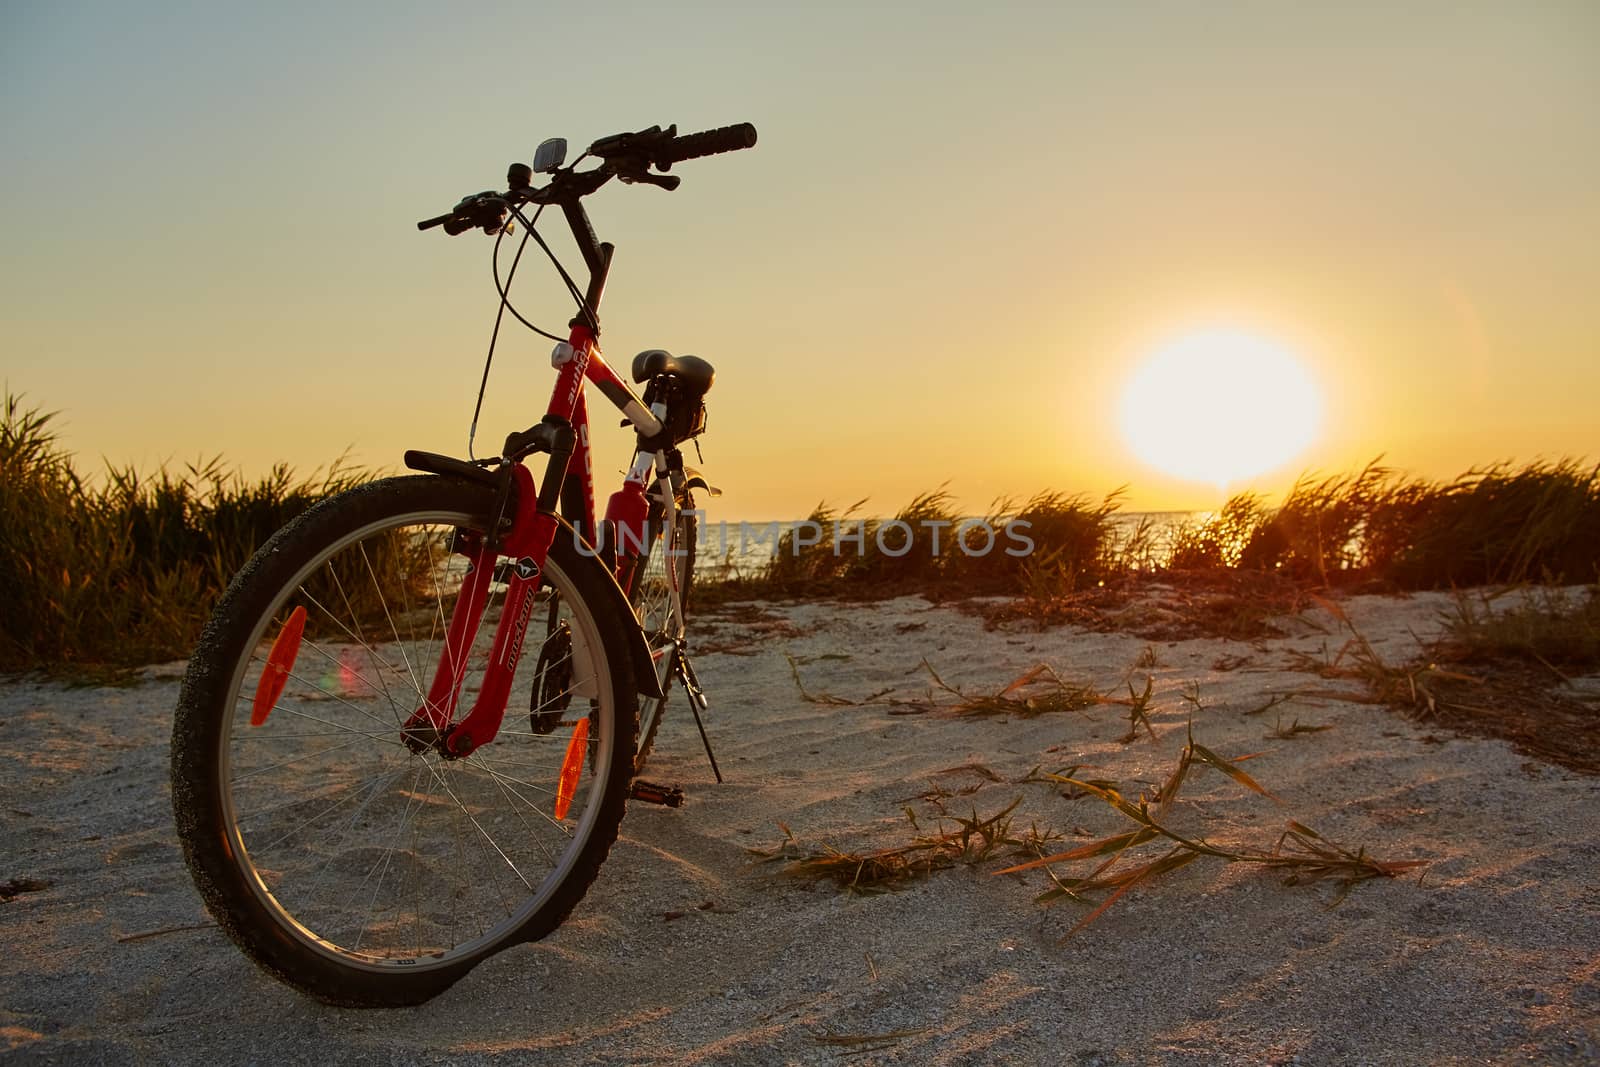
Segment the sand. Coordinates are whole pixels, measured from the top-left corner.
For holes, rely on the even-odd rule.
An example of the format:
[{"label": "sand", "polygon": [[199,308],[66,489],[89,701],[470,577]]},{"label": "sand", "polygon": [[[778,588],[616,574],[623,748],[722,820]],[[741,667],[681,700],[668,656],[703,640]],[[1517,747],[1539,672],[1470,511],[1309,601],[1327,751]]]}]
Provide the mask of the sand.
[{"label": "sand", "polygon": [[[0,1058],[7,1062],[833,1064],[1591,1063],[1600,1061],[1600,782],[1529,760],[1501,742],[1450,737],[1331,692],[1354,685],[1292,670],[1292,653],[1338,649],[1337,623],[1319,610],[1283,623],[1287,636],[1250,644],[1201,639],[1171,643],[1064,628],[1041,633],[988,632],[973,615],[907,598],[873,605],[755,605],[708,620],[698,667],[714,703],[709,725],[728,782],[715,785],[683,703],[672,706],[648,777],[684,786],[690,801],[679,811],[634,804],[601,877],[570,920],[546,941],[500,953],[428,1006],[384,1013],[318,1006],[263,976],[209,922],[180,862],[168,805],[167,733],[182,663],[148,668],[130,688],[78,688],[26,678],[0,682],[0,880],[44,885],[0,904]],[[1335,909],[1332,886],[1287,887],[1263,871],[1200,861],[1135,891],[1063,944],[1083,906],[1039,907],[1043,873],[994,876],[998,863],[939,872],[898,892],[864,897],[787,878],[747,850],[781,843],[780,821],[800,840],[862,850],[905,843],[912,834],[905,808],[931,829],[940,813],[989,815],[1021,796],[1017,825],[1051,826],[1072,844],[1125,826],[1095,798],[1064,799],[1053,785],[1017,782],[1032,769],[1078,765],[1133,792],[1154,788],[1180,754],[1191,714],[1197,739],[1226,756],[1260,752],[1247,769],[1282,800],[1281,808],[1211,771],[1189,782],[1180,814],[1189,829],[1217,840],[1270,846],[1289,816],[1387,860],[1427,860],[1425,876],[1362,883]],[[833,706],[802,699],[787,654],[809,692],[854,700],[884,689],[905,702],[928,697],[925,656],[951,684],[993,690],[1039,662],[1112,694],[1153,677],[1152,721],[1160,736],[1123,744],[1127,709],[1113,705],[1031,718],[972,719],[900,705]],[[1343,607],[1386,657],[1402,660],[1437,627],[1443,596],[1350,598]],[[1265,736],[1281,720],[1332,727],[1285,741]],[[1258,717],[1243,714],[1273,694],[1316,689]]]}]

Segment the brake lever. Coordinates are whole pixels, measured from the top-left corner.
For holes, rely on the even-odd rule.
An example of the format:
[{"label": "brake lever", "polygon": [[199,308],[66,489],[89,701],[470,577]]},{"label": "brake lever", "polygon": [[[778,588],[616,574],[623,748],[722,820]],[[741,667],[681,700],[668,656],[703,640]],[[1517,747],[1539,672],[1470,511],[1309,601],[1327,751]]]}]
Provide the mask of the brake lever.
[{"label": "brake lever", "polygon": [[675,190],[681,183],[681,177],[674,175],[664,175],[641,172],[633,175],[619,174],[620,180],[627,184],[641,183],[654,185],[669,191]]},{"label": "brake lever", "polygon": [[504,228],[509,205],[507,196],[491,189],[483,192],[465,197],[456,205],[449,222],[445,223],[446,232],[453,235],[475,228],[481,228],[485,234],[495,235]]}]

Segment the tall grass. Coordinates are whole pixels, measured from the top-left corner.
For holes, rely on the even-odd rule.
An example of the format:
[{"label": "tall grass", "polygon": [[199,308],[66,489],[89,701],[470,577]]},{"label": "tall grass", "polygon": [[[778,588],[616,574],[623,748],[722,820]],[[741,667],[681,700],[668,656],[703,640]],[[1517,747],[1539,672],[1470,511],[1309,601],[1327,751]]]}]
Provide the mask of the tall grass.
[{"label": "tall grass", "polygon": [[[853,518],[863,501],[838,514],[823,503],[814,510],[804,531],[785,534],[764,573],[725,592],[741,595],[1016,595],[1043,603],[1143,575],[1243,581],[1248,593],[1264,578],[1299,588],[1362,587],[1420,589],[1529,582],[1588,583],[1600,576],[1600,468],[1569,460],[1478,468],[1445,483],[1407,477],[1375,461],[1354,474],[1300,477],[1277,507],[1254,493],[1237,494],[1204,521],[1181,525],[1164,542],[1148,519],[1134,528],[1119,520],[1120,491],[1097,503],[1081,495],[1040,492],[1020,508],[1001,501],[981,521],[963,519],[943,489],[921,494],[889,520]],[[1002,533],[1011,521],[1027,533],[1028,551]],[[985,529],[1002,531],[993,545]]]},{"label": "tall grass", "polygon": [[1375,462],[1353,474],[1298,479],[1281,505],[1270,510],[1252,495],[1234,496],[1217,516],[1189,533],[1171,563],[1279,570],[1296,579],[1324,586],[1368,582],[1408,589],[1541,581],[1576,583],[1593,581],[1600,567],[1600,469],[1567,459],[1515,467],[1505,463],[1472,470],[1448,482],[1409,479]]},{"label": "tall grass", "polygon": [[1165,569],[1182,570],[1199,570],[1236,567],[1255,530],[1264,524],[1271,515],[1259,496],[1249,493],[1232,496],[1216,515],[1201,523],[1181,525],[1173,535],[1171,553],[1163,563]]},{"label": "tall grass", "polygon": [[235,572],[274,531],[322,497],[366,480],[366,474],[338,467],[301,479],[281,465],[260,481],[248,482],[216,461],[142,477],[134,468],[110,469],[102,485],[93,485],[78,473],[54,430],[55,413],[46,413],[7,392],[0,428],[0,639],[0,671],[91,665],[130,666],[188,655],[213,604]]},{"label": "tall grass", "polygon": [[1083,497],[1051,492],[1036,495],[1020,508],[1001,500],[983,517],[962,516],[944,489],[922,493],[888,519],[855,518],[864,500],[839,513],[820,503],[805,520],[780,538],[773,557],[762,574],[741,584],[749,594],[802,595],[991,594],[1092,585],[1124,569],[1112,525],[1117,506],[1115,494],[1096,506]]},{"label": "tall grass", "polygon": [[[1600,577],[1600,468],[1569,460],[1478,468],[1445,483],[1413,479],[1375,462],[1352,474],[1300,478],[1276,508],[1255,494],[1236,494],[1214,517],[1178,529],[1165,546],[1148,522],[1131,529],[1119,519],[1120,491],[1100,500],[1054,491],[1037,494],[1020,506],[998,501],[981,520],[963,516],[945,489],[922,493],[888,519],[858,517],[864,500],[839,513],[824,504],[782,538],[763,573],[717,582],[711,573],[700,575],[696,597],[789,596],[1020,595],[1028,616],[1047,621],[1076,618],[1073,597],[1111,595],[1134,576],[1197,577],[1253,601],[1307,587],[1441,588],[1531,581],[1590,583]],[[273,531],[317,500],[369,476],[339,467],[301,479],[284,466],[251,483],[214,461],[144,477],[132,468],[112,469],[98,486],[81,477],[53,431],[53,417],[7,393],[0,437],[0,670],[83,663],[134,664],[186,654],[211,604],[235,571]]]},{"label": "tall grass", "polygon": [[[1087,496],[1053,492],[1038,493],[1014,513],[1005,505],[992,510],[983,528],[974,528],[967,536],[972,555],[963,554],[957,562],[958,575],[975,591],[996,592],[1055,590],[1067,592],[1094,586],[1125,571],[1129,567],[1113,528],[1113,519],[1119,506],[1120,489],[1094,505]],[[1026,555],[1012,555],[1007,549],[1019,546],[1015,538],[1001,538],[1001,543],[983,552],[984,545],[969,542],[986,537],[985,528],[1003,529],[1009,523],[1033,546]]]}]

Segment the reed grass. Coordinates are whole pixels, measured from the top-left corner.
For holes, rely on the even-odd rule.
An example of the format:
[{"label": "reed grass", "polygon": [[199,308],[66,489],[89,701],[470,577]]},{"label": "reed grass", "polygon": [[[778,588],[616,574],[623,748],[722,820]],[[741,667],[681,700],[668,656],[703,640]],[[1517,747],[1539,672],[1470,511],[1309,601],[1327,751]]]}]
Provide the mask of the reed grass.
[{"label": "reed grass", "polygon": [[[919,593],[935,598],[1085,588],[1127,569],[1121,562],[1123,550],[1146,560],[1150,553],[1147,524],[1119,543],[1111,523],[1117,509],[1116,494],[1095,505],[1083,497],[1051,492],[1038,494],[1019,508],[1001,500],[982,518],[962,517],[948,492],[941,489],[919,494],[888,519],[858,518],[864,499],[839,512],[821,502],[803,522],[781,536],[771,561],[761,575],[733,582],[740,596],[830,596],[868,598]],[[1005,528],[1014,522],[1019,536],[1008,535]]]},{"label": "reed grass", "polygon": [[1131,570],[1123,551],[1131,558],[1145,555],[1148,532],[1145,526],[1135,531],[1128,545],[1119,544],[1113,523],[1123,490],[1117,490],[1095,505],[1087,496],[1053,492],[1038,493],[1014,512],[1007,503],[998,504],[984,520],[987,526],[1000,530],[1010,523],[1033,544],[1030,553],[1020,556],[1008,554],[1002,547],[979,553],[978,528],[969,531],[965,548],[971,552],[955,558],[956,576],[975,594],[1018,592],[1035,597],[1096,587]]},{"label": "reed grass", "polygon": [[[820,503],[802,528],[784,534],[772,559],[756,575],[714,565],[697,577],[696,599],[706,607],[736,599],[924,595],[934,599],[1007,597],[979,608],[992,625],[1017,623],[1042,628],[1067,623],[1167,640],[1206,635],[1246,640],[1275,633],[1275,619],[1304,607],[1307,590],[1337,588],[1413,589],[1530,582],[1585,583],[1600,578],[1600,468],[1567,459],[1478,468],[1445,483],[1409,478],[1375,461],[1351,475],[1302,476],[1277,507],[1248,492],[1231,498],[1216,515],[1162,538],[1148,520],[1130,529],[1118,520],[1121,490],[1101,500],[1050,490],[1017,505],[999,500],[982,519],[990,530],[1024,522],[1031,552],[1001,533],[993,546],[981,527],[962,517],[945,488],[919,494],[887,520],[859,516],[865,500],[838,512]],[[316,500],[370,477],[340,465],[302,479],[283,465],[249,483],[216,460],[151,474],[113,467],[94,485],[80,475],[54,433],[54,417],[7,392],[0,441],[0,583],[13,592],[0,607],[0,670],[75,663],[134,664],[184,653],[210,603],[235,571],[272,531]],[[1155,590],[1158,604],[1134,605],[1133,594]]]},{"label": "reed grass", "polygon": [[[982,520],[997,531],[1010,521],[1025,522],[1032,550],[1020,555],[1004,551],[1021,543],[1004,539],[985,553],[982,528],[960,516],[945,488],[920,494],[889,520],[856,517],[865,500],[839,513],[820,504],[807,519],[823,532],[814,543],[787,533],[764,573],[737,581],[740,595],[877,597],[920,593],[933,598],[1004,595],[1021,598],[1013,616],[1046,625],[1099,619],[1101,609],[1148,581],[1205,593],[1209,603],[1223,584],[1237,584],[1237,601],[1209,607],[1208,631],[1231,637],[1260,636],[1263,620],[1234,610],[1243,600],[1282,599],[1286,588],[1424,589],[1527,582],[1590,582],[1600,575],[1600,467],[1567,459],[1477,468],[1445,483],[1411,478],[1375,460],[1352,474],[1301,476],[1276,507],[1254,492],[1235,495],[1212,517],[1178,527],[1164,540],[1147,518],[1131,529],[1117,523],[1121,490],[1096,503],[1081,494],[1040,492],[1020,507],[998,501]],[[911,525],[910,541],[893,522]]]},{"label": "reed grass", "polygon": [[1173,537],[1170,553],[1162,563],[1162,569],[1181,571],[1194,570],[1210,570],[1238,566],[1242,555],[1256,530],[1265,524],[1271,516],[1261,497],[1251,492],[1230,497],[1219,513],[1205,521],[1180,525]]},{"label": "reed grass", "polygon": [[[22,396],[7,393],[0,428],[0,589],[0,670],[79,670],[91,666],[128,667],[188,655],[213,604],[235,572],[275,530],[322,497],[364,481],[368,474],[338,465],[302,479],[281,465],[260,481],[248,482],[216,460],[143,476],[132,467],[108,469],[104,482],[95,485],[79,474],[55,432],[56,415],[25,404]],[[381,574],[389,571],[381,555],[374,562]]]},{"label": "reed grass", "polygon": [[1363,583],[1407,589],[1438,588],[1531,581],[1592,582],[1600,568],[1600,468],[1565,459],[1554,462],[1537,461],[1518,468],[1505,463],[1474,469],[1448,482],[1408,479],[1375,460],[1357,473],[1320,478],[1302,475],[1276,509],[1266,509],[1259,498],[1249,495],[1234,497],[1217,516],[1193,533],[1182,554],[1187,561],[1281,571],[1298,580],[1326,587]]},{"label": "reed grass", "polygon": [[[1524,754],[1588,774],[1600,774],[1600,720],[1592,701],[1568,689],[1569,672],[1585,672],[1600,667],[1600,585],[1579,591],[1547,588],[1519,589],[1492,596],[1458,593],[1441,638],[1420,647],[1417,654],[1403,662],[1388,662],[1336,605],[1327,605],[1350,635],[1335,654],[1299,655],[1297,667],[1327,678],[1346,678],[1362,682],[1368,701],[1392,707],[1409,717],[1468,735],[1504,739]],[[1496,608],[1493,601],[1508,597],[1511,606]]]}]

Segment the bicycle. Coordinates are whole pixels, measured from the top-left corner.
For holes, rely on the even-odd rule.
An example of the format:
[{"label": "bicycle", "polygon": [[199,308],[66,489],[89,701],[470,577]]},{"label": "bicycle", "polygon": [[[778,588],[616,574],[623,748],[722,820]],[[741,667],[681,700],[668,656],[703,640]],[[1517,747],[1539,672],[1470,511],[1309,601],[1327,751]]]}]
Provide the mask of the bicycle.
[{"label": "bicycle", "polygon": [[[747,124],[683,136],[657,127],[600,139],[568,166],[564,140],[541,143],[532,166],[512,164],[506,191],[474,194],[418,228],[505,235],[514,221],[549,254],[579,309],[552,356],[558,379],[541,422],[508,436],[498,457],[465,460],[410,450],[404,462],[420,474],[377,480],[320,502],[273,535],[229,585],[204,631],[182,682],[172,737],[173,806],[186,862],[208,910],[241,950],[270,974],[311,997],[343,1006],[399,1006],[429,1000],[495,952],[553,931],[586,892],[610,849],[673,677],[689,693],[697,721],[705,700],[684,649],[684,613],[694,560],[693,492],[711,488],[683,462],[679,446],[704,430],[710,363],[649,349],[631,367],[642,399],[607,365],[598,348],[599,310],[614,247],[597,239],[581,201],[613,179],[674,189],[680,179],[664,172],[679,161],[752,147],[757,133]],[[587,435],[586,380],[619,409],[636,433],[635,459],[597,524]],[[560,207],[590,274],[581,291],[535,228],[547,206]],[[517,672],[530,629],[536,636],[533,671]],[[526,461],[545,454],[544,476],[537,483]],[[501,309],[521,318],[500,281]],[[649,719],[638,742],[640,696]],[[479,624],[497,609],[492,638]]]}]

